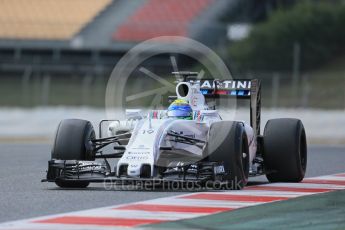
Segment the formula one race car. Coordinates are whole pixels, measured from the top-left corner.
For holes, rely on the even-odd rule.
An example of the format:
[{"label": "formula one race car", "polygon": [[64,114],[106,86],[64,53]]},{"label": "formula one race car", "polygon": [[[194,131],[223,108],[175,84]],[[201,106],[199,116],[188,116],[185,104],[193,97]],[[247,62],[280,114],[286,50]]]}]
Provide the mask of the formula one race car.
[{"label": "formula one race car", "polygon": [[[55,182],[58,186],[66,188],[83,188],[94,182],[102,182],[125,185],[129,184],[138,185],[148,184],[161,186],[172,183],[183,185],[190,183],[202,187],[207,187],[233,189],[241,189],[246,185],[249,176],[265,175],[270,182],[299,182],[304,178],[307,161],[307,151],[306,136],[303,124],[300,120],[287,118],[273,119],[268,121],[262,135],[260,134],[261,88],[259,80],[195,80],[196,73],[187,72],[176,73],[183,78],[176,86],[176,96],[170,97],[173,102],[167,110],[152,110],[147,115],[143,115],[140,110],[128,110],[126,120],[104,120],[100,122],[98,139],[91,123],[85,120],[69,119],[61,121],[57,130],[46,177],[43,181]],[[250,125],[242,121],[232,121],[222,120],[214,105],[209,107],[209,101],[217,98],[232,97],[250,100]],[[112,167],[110,161],[114,162]]]}]

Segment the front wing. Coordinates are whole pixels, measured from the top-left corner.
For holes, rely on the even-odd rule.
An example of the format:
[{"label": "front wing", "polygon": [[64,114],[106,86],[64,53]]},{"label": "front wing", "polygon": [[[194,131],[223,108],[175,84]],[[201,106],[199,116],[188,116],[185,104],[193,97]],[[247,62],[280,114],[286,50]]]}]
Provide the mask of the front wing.
[{"label": "front wing", "polygon": [[164,171],[155,177],[145,178],[131,177],[125,176],[119,177],[110,171],[110,167],[106,163],[94,162],[70,161],[52,160],[48,162],[47,178],[42,180],[42,182],[53,182],[64,181],[79,182],[81,181],[93,183],[100,183],[116,185],[122,185],[126,186],[131,185],[139,187],[141,186],[150,187],[169,187],[173,186],[177,188],[184,188],[193,186],[202,187],[209,186],[213,183],[218,184],[215,186],[219,187],[228,183],[225,179],[224,167],[221,163],[215,162],[205,162],[205,161],[187,165],[171,168],[165,168]]}]

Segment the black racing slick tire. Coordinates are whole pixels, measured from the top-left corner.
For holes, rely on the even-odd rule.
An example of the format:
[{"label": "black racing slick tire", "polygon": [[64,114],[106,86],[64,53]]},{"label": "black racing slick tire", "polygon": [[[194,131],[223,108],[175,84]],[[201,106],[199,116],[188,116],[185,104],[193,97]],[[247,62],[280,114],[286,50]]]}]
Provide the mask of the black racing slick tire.
[{"label": "black racing slick tire", "polygon": [[263,156],[267,179],[271,182],[298,182],[302,181],[305,175],[307,163],[307,145],[305,129],[301,121],[297,119],[281,118],[283,119],[273,119],[268,121],[265,127],[263,141]]},{"label": "black racing slick tire", "polygon": [[[57,130],[51,155],[52,159],[61,160],[95,160],[94,155],[93,146],[91,140],[95,138],[95,134],[94,129],[92,125],[89,121],[77,119],[67,119],[61,121],[59,125]],[[81,181],[71,181],[55,180],[56,185],[62,188],[86,188],[89,184],[89,182]]]},{"label": "black racing slick tire", "polygon": [[249,150],[247,137],[243,123],[239,122],[225,121],[220,121],[218,122],[212,123],[209,132],[209,138],[208,143],[205,148],[207,155],[208,153],[207,160],[213,162],[222,162],[224,167],[225,175],[225,179],[227,183],[226,189],[230,189],[235,190],[241,189],[247,184],[249,173]]},{"label": "black racing slick tire", "polygon": [[92,125],[89,121],[77,119],[67,119],[61,121],[58,127],[55,138],[54,143],[52,150],[52,159],[67,160],[95,160],[94,156],[93,147],[91,140],[95,138],[95,133],[94,129]]}]

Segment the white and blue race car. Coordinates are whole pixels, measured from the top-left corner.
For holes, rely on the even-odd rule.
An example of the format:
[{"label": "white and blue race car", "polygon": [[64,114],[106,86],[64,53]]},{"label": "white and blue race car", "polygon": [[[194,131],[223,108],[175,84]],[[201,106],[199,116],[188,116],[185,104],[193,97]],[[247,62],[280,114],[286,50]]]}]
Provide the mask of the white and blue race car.
[{"label": "white and blue race car", "polygon": [[[90,183],[103,182],[122,185],[131,184],[137,185],[148,184],[157,186],[172,183],[183,185],[188,183],[203,187],[234,189],[242,189],[247,183],[249,176],[266,175],[270,182],[299,182],[304,178],[307,161],[307,147],[305,130],[301,121],[297,119],[285,118],[268,120],[262,136],[260,133],[261,87],[259,80],[192,80],[196,73],[186,72],[178,72],[184,78],[176,85],[176,95],[170,99],[176,99],[167,110],[151,110],[147,115],[143,115],[140,110],[128,110],[126,120],[104,120],[100,122],[100,133],[97,139],[93,126],[89,121],[76,119],[69,119],[61,121],[57,130],[48,167],[47,176],[43,181],[55,182],[59,187],[68,187],[79,188],[87,187]],[[208,101],[219,97],[233,97],[250,100],[250,124],[240,121],[223,120],[213,105],[209,106]],[[106,131],[107,135],[104,135],[104,124],[106,124]]]}]

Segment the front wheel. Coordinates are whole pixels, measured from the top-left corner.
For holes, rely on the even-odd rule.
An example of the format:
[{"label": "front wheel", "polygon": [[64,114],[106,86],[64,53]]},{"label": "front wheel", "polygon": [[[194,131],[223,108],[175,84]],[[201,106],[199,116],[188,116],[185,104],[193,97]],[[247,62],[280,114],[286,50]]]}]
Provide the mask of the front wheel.
[{"label": "front wheel", "polygon": [[[61,121],[58,127],[55,138],[53,147],[52,149],[51,158],[57,160],[64,160],[91,161],[95,160],[93,147],[92,140],[95,139],[95,134],[94,129],[92,125],[89,121],[77,119],[67,119]],[[57,179],[55,183],[60,187],[65,188],[84,188],[88,186],[90,182],[78,181],[65,181]]]},{"label": "front wheel", "polygon": [[218,162],[223,163],[224,167],[225,175],[225,179],[227,182],[228,186],[225,187],[228,189],[241,189],[247,184],[249,173],[249,150],[247,137],[243,123],[239,122],[225,121],[221,121],[212,123],[209,131],[209,140],[207,145],[205,149],[206,151],[208,161],[214,162]]},{"label": "front wheel", "polygon": [[95,160],[94,156],[93,145],[91,140],[95,139],[95,133],[94,129],[92,125],[89,121],[77,119],[66,119],[61,121],[58,127],[55,138],[54,143],[52,150],[52,159],[67,160]]}]

